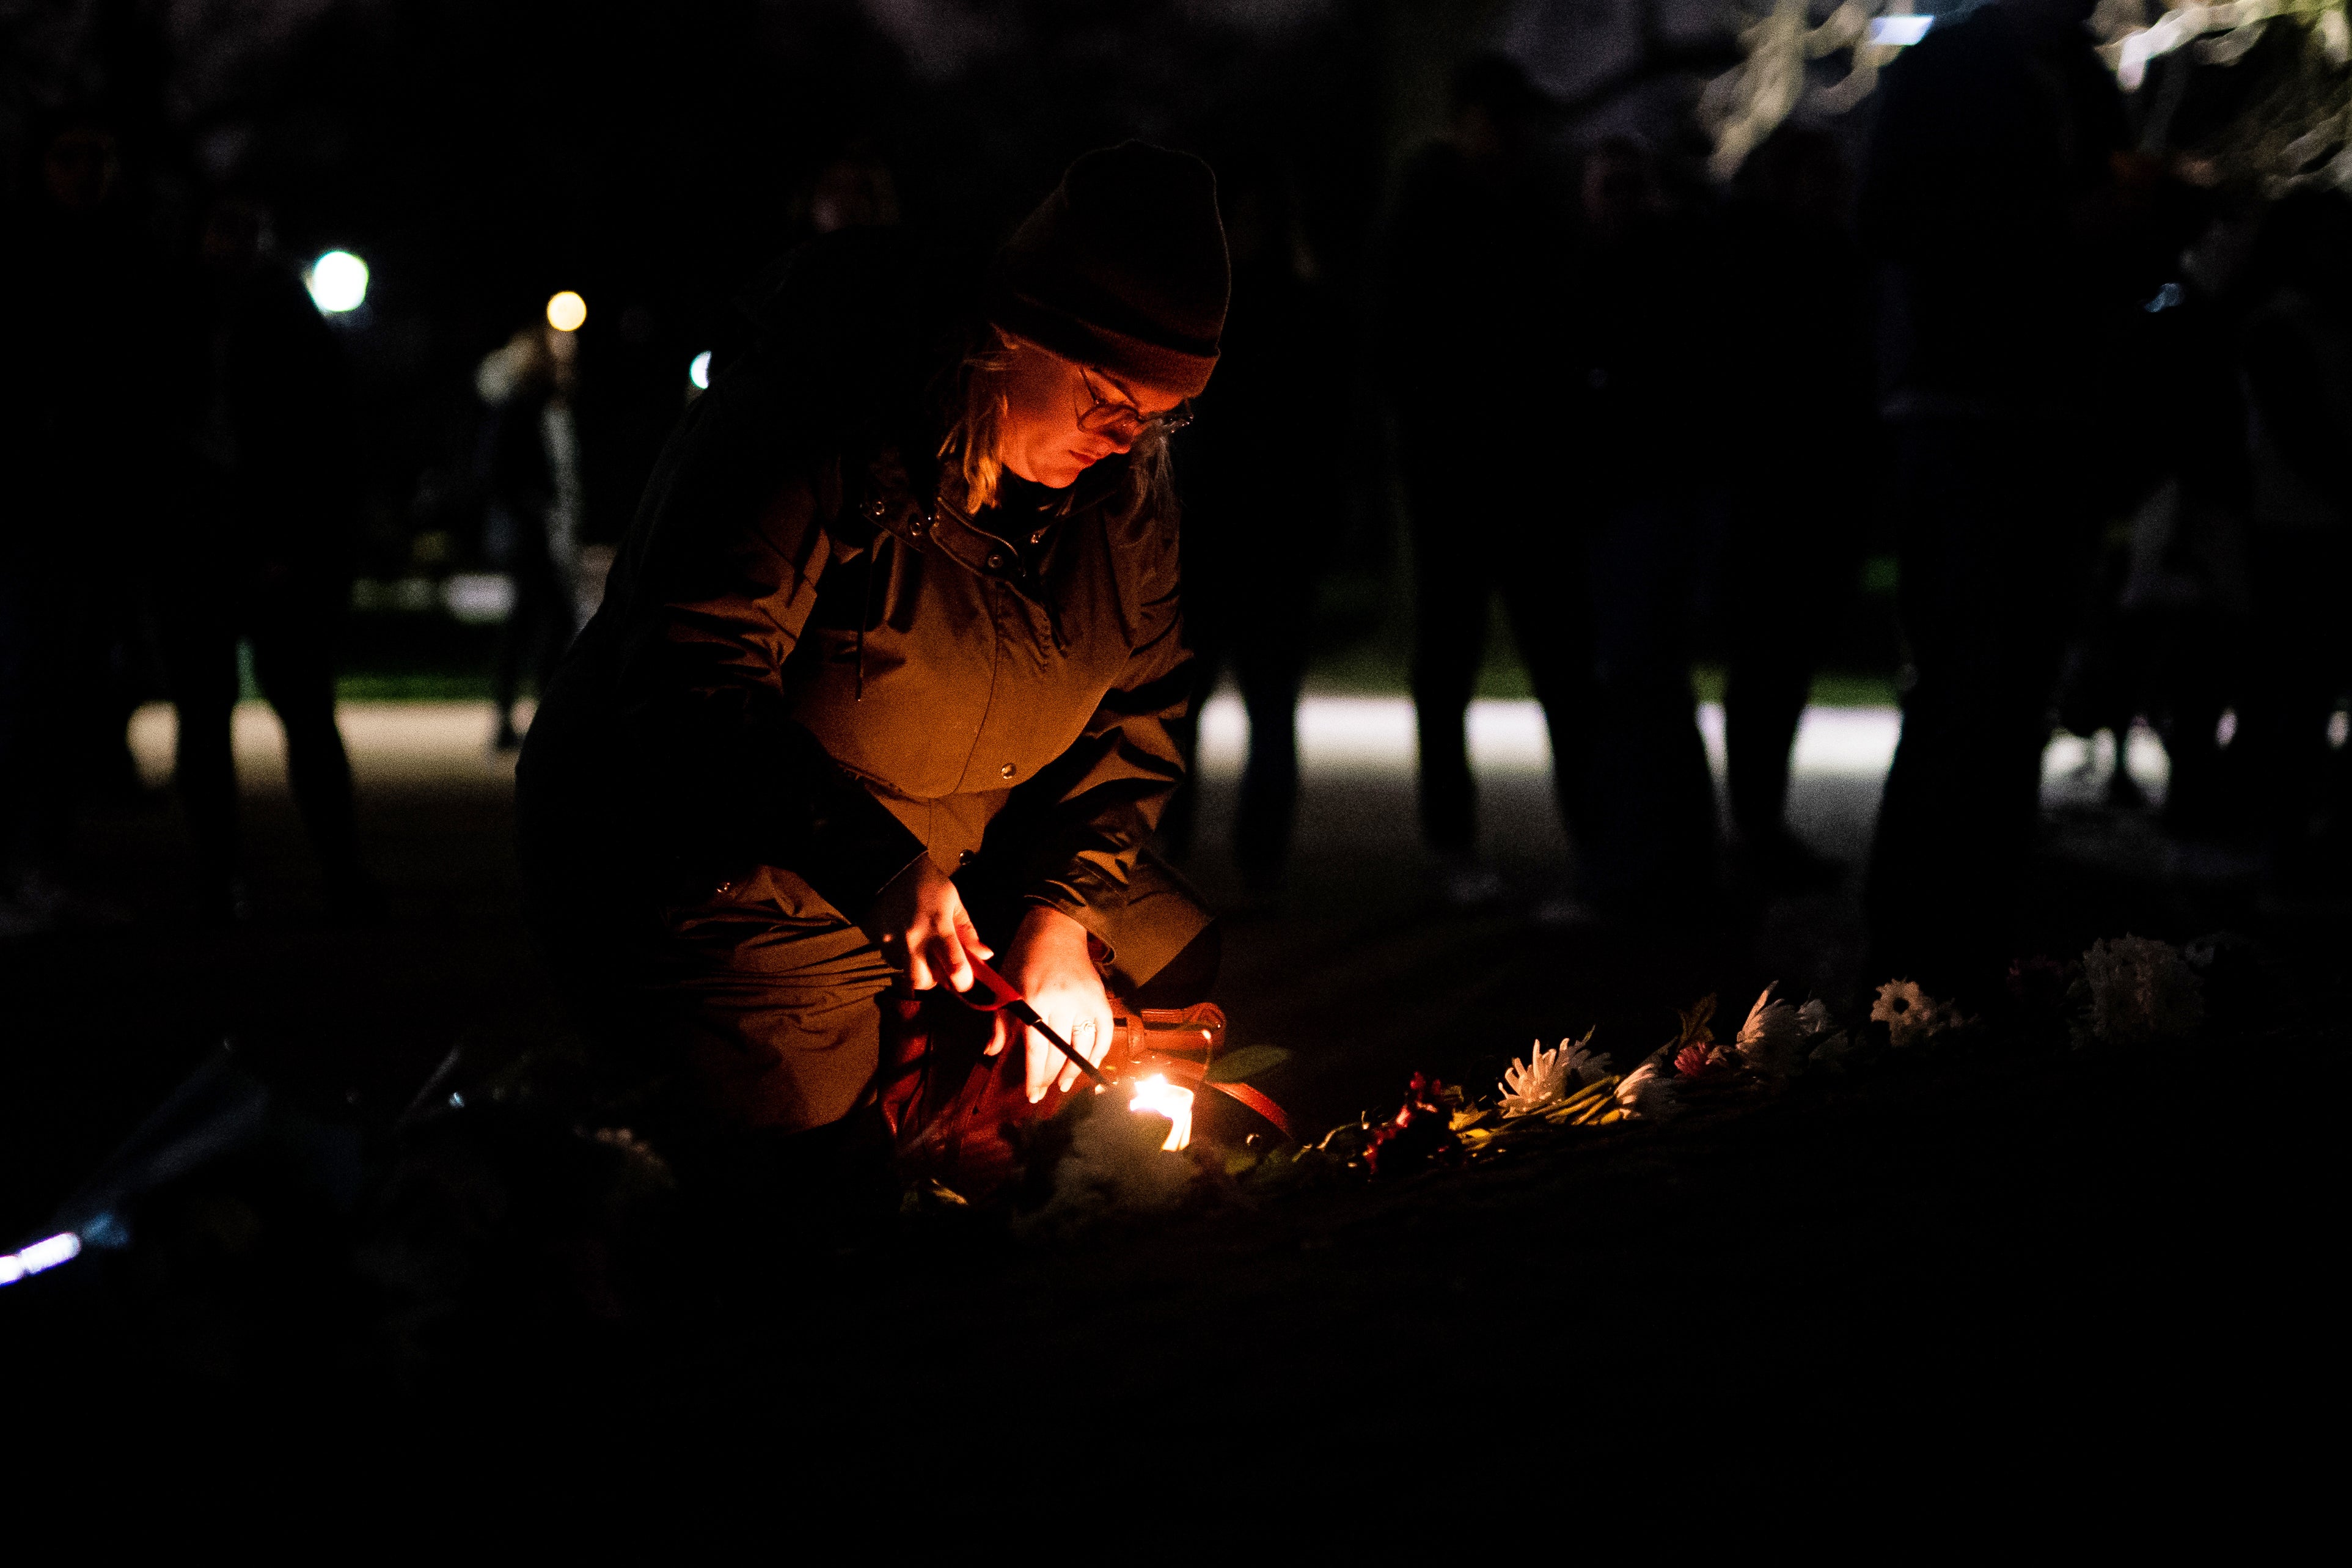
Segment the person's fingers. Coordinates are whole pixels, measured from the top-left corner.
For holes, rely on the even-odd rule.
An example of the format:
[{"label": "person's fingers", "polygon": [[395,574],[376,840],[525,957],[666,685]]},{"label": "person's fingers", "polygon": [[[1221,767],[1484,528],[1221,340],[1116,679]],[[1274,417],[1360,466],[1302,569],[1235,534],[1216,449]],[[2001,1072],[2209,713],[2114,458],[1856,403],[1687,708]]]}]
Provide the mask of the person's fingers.
[{"label": "person's fingers", "polygon": [[920,945],[911,940],[907,942],[907,978],[909,988],[918,991],[929,990],[936,983]]},{"label": "person's fingers", "polygon": [[955,931],[960,942],[966,951],[984,960],[993,960],[994,951],[982,942],[966,910],[959,907],[955,912]]},{"label": "person's fingers", "polygon": [[961,992],[969,990],[974,980],[968,958],[949,930],[932,926],[909,945],[919,948],[935,984]]},{"label": "person's fingers", "polygon": [[[1075,1049],[1089,1063],[1099,1067],[1106,1053],[1108,1037],[1100,1019],[1088,1012],[1073,1016],[1067,1037]],[[1063,1080],[1066,1090],[1076,1087],[1085,1072],[1075,1063],[1069,1063]]]},{"label": "person's fingers", "polygon": [[[1094,1031],[1091,1019],[1081,1015],[1067,1020],[1063,1026],[1063,1037],[1081,1056],[1088,1055],[1090,1043]],[[1079,1067],[1062,1057],[1063,1067],[1056,1086],[1066,1094],[1074,1088],[1080,1074]]]},{"label": "person's fingers", "polygon": [[943,931],[935,938],[934,944],[941,961],[939,967],[952,990],[960,993],[971,990],[975,981],[970,959],[953,931]]},{"label": "person's fingers", "polygon": [[1011,1032],[1007,1015],[1000,1010],[991,1015],[992,1026],[990,1041],[984,1049],[984,1056],[993,1058],[1002,1055]]},{"label": "person's fingers", "polygon": [[1095,1016],[1096,1038],[1088,1058],[1099,1067],[1106,1058],[1115,1033],[1113,1018],[1107,1008],[1097,1007]]},{"label": "person's fingers", "polygon": [[1075,1026],[1082,1037],[1074,1039],[1073,1043],[1090,1063],[1099,1068],[1107,1056],[1110,1035],[1104,1019],[1098,1016],[1083,1018]]}]

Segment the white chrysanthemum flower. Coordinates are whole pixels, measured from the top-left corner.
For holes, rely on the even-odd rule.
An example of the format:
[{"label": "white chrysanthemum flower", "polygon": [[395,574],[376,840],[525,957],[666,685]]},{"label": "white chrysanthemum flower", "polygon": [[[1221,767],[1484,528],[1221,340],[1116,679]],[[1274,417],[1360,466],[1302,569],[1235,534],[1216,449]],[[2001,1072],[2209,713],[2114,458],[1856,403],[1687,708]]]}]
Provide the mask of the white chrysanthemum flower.
[{"label": "white chrysanthemum flower", "polygon": [[1538,1042],[1531,1042],[1529,1058],[1526,1063],[1514,1057],[1498,1087],[1505,1093],[1498,1107],[1505,1115],[1525,1115],[1561,1100],[1568,1087],[1570,1053],[1565,1041],[1560,1048],[1545,1050]]},{"label": "white chrysanthemum flower", "polygon": [[2193,1034],[2204,1020],[2203,982],[2178,951],[2168,943],[2129,936],[2096,942],[2084,956],[2084,977],[2091,995],[2091,1031],[2100,1040],[2117,1045],[2145,1045]]},{"label": "white chrysanthemum flower", "polygon": [[1676,1114],[1682,1107],[1666,1076],[1654,1064],[1646,1062],[1620,1083],[1615,1092],[1616,1101],[1633,1116],[1664,1120]]},{"label": "white chrysanthemum flower", "polygon": [[1798,1022],[1808,1037],[1822,1036],[1832,1032],[1836,1026],[1835,1020],[1830,1012],[1827,1004],[1818,997],[1810,999],[1797,1009]]},{"label": "white chrysanthemum flower", "polygon": [[1571,1043],[1564,1040],[1557,1049],[1545,1050],[1538,1041],[1531,1042],[1529,1059],[1525,1063],[1514,1057],[1498,1088],[1505,1093],[1498,1109],[1507,1116],[1526,1115],[1562,1100],[1571,1083]]},{"label": "white chrysanthemum flower", "polygon": [[1928,995],[1916,983],[1907,980],[1892,980],[1880,986],[1871,1012],[1871,1020],[1888,1024],[1891,1045],[1901,1047],[1923,1042],[1960,1026],[1965,1022],[1956,1006]]},{"label": "white chrysanthemum flower", "polygon": [[1805,1032],[1796,1007],[1785,1000],[1772,1000],[1773,986],[1768,986],[1758,999],[1735,1039],[1735,1047],[1742,1061],[1753,1070],[1775,1077],[1786,1077],[1801,1060]]},{"label": "white chrysanthemum flower", "polygon": [[1610,1070],[1611,1058],[1605,1053],[1594,1053],[1577,1041],[1563,1038],[1558,1047],[1548,1051],[1533,1041],[1528,1062],[1514,1058],[1499,1087],[1505,1094],[1497,1108],[1507,1116],[1526,1115],[1557,1102],[1575,1089],[1596,1082]]}]

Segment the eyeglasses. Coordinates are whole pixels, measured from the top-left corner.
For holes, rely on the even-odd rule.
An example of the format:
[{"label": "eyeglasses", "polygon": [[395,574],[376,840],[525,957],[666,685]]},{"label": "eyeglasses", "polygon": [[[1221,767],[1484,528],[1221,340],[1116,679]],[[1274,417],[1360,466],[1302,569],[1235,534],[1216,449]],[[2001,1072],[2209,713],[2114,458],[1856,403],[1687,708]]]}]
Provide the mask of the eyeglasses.
[{"label": "eyeglasses", "polygon": [[1105,396],[1086,367],[1080,365],[1081,378],[1094,405],[1078,415],[1077,423],[1082,430],[1110,436],[1131,446],[1151,437],[1164,437],[1189,426],[1196,417],[1189,397],[1165,415],[1147,416],[1127,400]]}]

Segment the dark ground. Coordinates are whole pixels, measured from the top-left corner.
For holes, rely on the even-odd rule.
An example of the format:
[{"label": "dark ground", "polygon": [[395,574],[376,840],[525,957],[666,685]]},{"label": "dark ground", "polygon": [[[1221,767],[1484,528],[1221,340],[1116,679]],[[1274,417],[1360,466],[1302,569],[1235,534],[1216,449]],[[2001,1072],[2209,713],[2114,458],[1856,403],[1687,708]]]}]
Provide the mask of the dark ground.
[{"label": "dark ground", "polygon": [[[1935,1052],[1744,1107],[1594,1132],[1570,1147],[1370,1188],[1349,1185],[1053,1247],[1016,1247],[953,1228],[818,1275],[751,1283],[635,1347],[624,1370],[534,1394],[561,1407],[627,1394],[689,1425],[781,1409],[853,1452],[909,1441],[909,1411],[929,1444],[1045,1425],[1100,1447],[1130,1436],[1234,1457],[1293,1438],[1382,1464],[1528,1440],[1571,1453],[1642,1423],[1705,1425],[1732,1405],[1782,1426],[1942,1442],[1983,1424],[2003,1432],[2001,1460],[2037,1465],[2086,1443],[2168,1443],[2186,1425],[2240,1419],[2265,1382],[2314,1389],[2335,1366],[2326,1268],[2341,1161],[2313,1126],[2342,1089],[2343,913],[2268,910],[2226,860],[2170,851],[2141,819],[2074,807],[2053,815],[2030,910],[2034,950],[2064,955],[2122,931],[2180,940],[2223,926],[2260,938],[2267,957],[2239,972],[2199,1044],[2141,1056],[2001,1044]],[[261,768],[249,786],[257,919],[237,931],[193,930],[181,920],[184,849],[169,810],[122,810],[92,823],[79,848],[82,884],[125,908],[132,924],[0,950],[9,1032],[0,1116],[0,1228],[22,1239],[224,1036],[257,1071],[321,1114],[388,1119],[457,1042],[485,1065],[561,1037],[513,911],[509,782],[460,714],[425,748],[397,720],[353,721],[367,824],[392,903],[382,927],[339,930],[318,907],[283,785]],[[1409,779],[1370,767],[1311,776],[1294,891],[1280,907],[1235,916],[1222,994],[1238,1044],[1279,1043],[1296,1054],[1261,1084],[1318,1129],[1393,1105],[1416,1068],[1486,1090],[1507,1057],[1591,1026],[1627,1066],[1672,1032],[1674,1010],[1709,990],[1724,995],[1724,1035],[1767,979],[1843,1002],[1856,991],[1852,892],[1756,907],[1696,889],[1686,930],[1635,935],[1545,931],[1514,912],[1457,916],[1434,902],[1412,839]],[[1489,841],[1516,888],[1549,891],[1560,851],[1539,777],[1512,773],[1487,787]],[[1804,784],[1796,816],[1822,848],[1859,856],[1875,787],[1832,779]],[[1232,899],[1218,850],[1232,781],[1210,788],[1201,880]],[[14,1340],[73,1268],[5,1293]]]}]

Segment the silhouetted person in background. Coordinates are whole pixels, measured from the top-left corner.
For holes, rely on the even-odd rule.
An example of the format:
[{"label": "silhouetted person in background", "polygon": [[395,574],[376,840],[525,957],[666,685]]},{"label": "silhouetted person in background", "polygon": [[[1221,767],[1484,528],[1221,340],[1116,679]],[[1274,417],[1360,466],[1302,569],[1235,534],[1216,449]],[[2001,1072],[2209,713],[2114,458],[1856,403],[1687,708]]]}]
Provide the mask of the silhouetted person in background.
[{"label": "silhouetted person in background", "polygon": [[250,644],[255,677],[284,729],[289,781],[336,913],[346,918],[373,917],[381,900],[358,855],[352,772],[335,714],[335,654],[351,595],[356,499],[351,393],[343,351],[295,275],[272,254],[261,209],[233,198],[211,205],[199,241],[199,321],[187,430],[191,458],[184,503],[160,543],[159,612],[177,719],[176,783],[197,848],[204,898],[221,918],[240,918],[246,899],[238,875],[238,803],[232,740],[233,710],[239,693],[238,640]]},{"label": "silhouetted person in background", "polygon": [[[1716,880],[1717,804],[1692,689],[1690,640],[1701,562],[1697,511],[1711,481],[1719,420],[1702,343],[1712,318],[1702,238],[1668,212],[1651,153],[1637,142],[1612,138],[1586,154],[1580,182],[1581,228],[1566,291],[1571,331],[1568,382],[1576,391],[1567,468],[1554,479],[1575,486],[1573,503],[1588,512],[1591,731],[1580,763],[1592,773],[1581,892],[1604,916],[1646,918],[1686,910],[1694,889],[1712,889]],[[1582,900],[1562,899],[1539,914],[1577,919]]]},{"label": "silhouetted person in background", "polygon": [[[789,229],[794,243],[843,232],[899,227],[904,218],[897,177],[877,146],[867,137],[857,133],[835,143],[835,150],[792,190]],[[708,384],[750,347],[740,312],[730,309],[700,322],[701,339],[712,355],[705,370]],[[603,370],[605,351],[601,343],[593,354],[596,370],[592,395],[600,399],[611,395]],[[592,456],[600,465],[610,461],[606,446],[600,439]],[[613,499],[635,496],[639,486],[612,492]],[[591,481],[600,499],[608,493],[602,481]]]},{"label": "silhouetted person in background", "polygon": [[1788,123],[1756,149],[1740,173],[1746,198],[1735,210],[1734,251],[1738,277],[1732,453],[1720,597],[1727,637],[1725,710],[1728,793],[1738,868],[1759,887],[1792,890],[1834,883],[1838,869],[1792,835],[1785,820],[1792,745],[1828,637],[1852,602],[1864,550],[1866,513],[1880,445],[1866,268],[1848,226],[1852,181],[1840,142],[1826,131]]},{"label": "silhouetted person in background", "polygon": [[[2119,693],[2107,700],[2110,722],[2146,713],[2161,742],[2167,763],[2162,820],[2169,832],[2194,837],[2225,834],[2242,808],[2241,753],[2224,751],[2218,732],[2242,677],[2252,605],[2246,567],[2247,419],[2229,274],[2210,263],[2187,268],[2179,303],[2151,313],[2158,353],[2150,357],[2146,398],[2163,416],[2147,424],[2164,447],[2157,485],[2135,510],[2129,524],[2127,566],[2110,621],[2111,648],[2101,661]],[[2125,735],[2117,731],[2117,773],[2121,776]]]},{"label": "silhouetted person in background", "polygon": [[477,374],[477,389],[489,411],[481,449],[486,561],[509,574],[514,587],[510,611],[500,630],[491,670],[491,697],[495,710],[492,749],[510,752],[521,743],[512,721],[521,674],[527,667],[541,700],[578,626],[575,596],[582,510],[578,440],[572,410],[577,348],[576,334],[533,324],[484,361]]},{"label": "silhouetted person in background", "polygon": [[2352,640],[2342,599],[2352,576],[2352,202],[2333,190],[2293,193],[2267,213],[2248,267],[2249,304],[2240,347],[2246,401],[2250,490],[2245,535],[2253,611],[2252,666],[2238,700],[2235,739],[2259,820],[2266,832],[2273,886],[2294,893],[2341,883],[2347,826],[2341,777],[2331,791],[2327,725],[2352,682]]},{"label": "silhouetted person in background", "polygon": [[1465,715],[1486,650],[1490,603],[1499,593],[1549,730],[1559,808],[1577,847],[1590,849],[1590,613],[1582,534],[1561,489],[1569,467],[1558,455],[1567,395],[1558,310],[1567,251],[1564,205],[1547,176],[1538,140],[1552,106],[1516,62],[1496,54],[1471,59],[1455,75],[1449,132],[1418,153],[1402,179],[1387,237],[1380,352],[1391,407],[1413,552],[1415,616],[1412,681],[1418,731],[1420,809],[1424,839],[1444,861],[1447,899],[1466,907],[1501,897],[1501,879],[1476,857],[1475,793],[1466,751]]},{"label": "silhouetted person in background", "polygon": [[2202,233],[2185,249],[2149,247],[2152,279],[2132,289],[2140,301],[2118,374],[2137,412],[2119,448],[2141,493],[2109,517],[2087,606],[2065,651],[2054,709],[2061,727],[2087,739],[2109,730],[2117,749],[2106,787],[2111,807],[2138,810],[2147,800],[2125,765],[2134,721],[2145,716],[2161,742],[2167,764],[2162,813],[2167,830],[2189,837],[2229,837],[2244,812],[2243,752],[2220,744],[2221,723],[2242,684],[2251,612],[2244,545],[2248,489],[2247,417],[2240,351],[2245,275],[2262,206],[2252,199],[2207,216],[2204,201],[2179,192],[2182,216],[2204,220]]},{"label": "silhouetted person in background", "polygon": [[2018,890],[2034,832],[2048,713],[2064,635],[2079,604],[2098,522],[2091,467],[2103,388],[2102,313],[2116,303],[2100,242],[2116,197],[2113,161],[2125,141],[2119,91],[2083,31],[2089,0],[2000,0],[1933,30],[1888,71],[1861,195],[1862,237],[1888,269],[1885,338],[1897,454],[1899,605],[1916,672],[1882,807],[1867,888],[1872,977],[1900,974],[1969,995],[1994,983],[2005,964]]},{"label": "silhouetted person in background", "polygon": [[167,470],[163,365],[171,304],[165,274],[138,220],[114,124],[102,114],[75,111],[49,117],[31,137],[37,153],[21,226],[7,247],[4,315],[12,514],[0,532],[0,930],[33,931],[100,912],[56,881],[56,868],[74,804],[89,795],[138,790],[125,729],[133,700],[126,668],[146,642],[138,574]]},{"label": "silhouetted person in background", "polygon": [[1181,543],[1186,642],[1194,651],[1192,705],[1173,730],[1187,761],[1188,777],[1161,824],[1162,843],[1180,858],[1192,851],[1197,795],[1193,776],[1201,710],[1227,668],[1234,675],[1249,721],[1249,747],[1234,826],[1234,855],[1247,884],[1262,891],[1278,882],[1288,851],[1299,785],[1296,712],[1305,675],[1315,599],[1317,560],[1341,500],[1327,469],[1301,456],[1300,423],[1324,417],[1310,411],[1333,394],[1320,384],[1333,364],[1343,363],[1342,326],[1307,246],[1286,169],[1274,160],[1226,164],[1220,189],[1234,271],[1233,293],[1216,387],[1200,402],[1203,417],[1180,442],[1179,483],[1184,504]]}]

